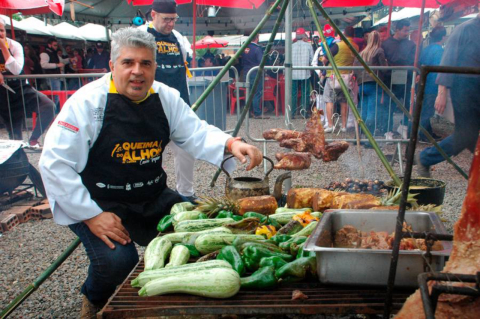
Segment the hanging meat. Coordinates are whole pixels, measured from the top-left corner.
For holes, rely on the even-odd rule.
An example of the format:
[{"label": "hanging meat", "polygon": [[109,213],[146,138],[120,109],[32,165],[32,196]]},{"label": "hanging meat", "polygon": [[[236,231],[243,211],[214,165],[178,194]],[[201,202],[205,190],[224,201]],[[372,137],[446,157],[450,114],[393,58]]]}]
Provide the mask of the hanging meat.
[{"label": "hanging meat", "polygon": [[[274,139],[280,142],[279,146],[291,149],[297,152],[308,152],[318,159],[322,159],[324,162],[335,161],[348,149],[349,145],[348,143],[343,141],[339,142],[335,142],[328,144],[325,142],[324,129],[321,120],[322,111],[315,108],[313,108],[311,118],[307,121],[305,131],[303,132],[291,130],[279,129],[269,129],[262,134],[265,139]],[[275,165],[275,168],[279,168],[284,166],[284,164],[280,165]]]},{"label": "hanging meat", "polygon": [[274,169],[297,170],[307,169],[309,168],[311,164],[311,160],[310,155],[309,153],[287,153],[283,155],[283,156],[279,161],[278,163],[274,165]]},{"label": "hanging meat", "polygon": [[[446,273],[451,273],[472,275],[477,273],[480,269],[480,140],[478,140],[475,155],[471,168],[467,192],[463,205],[460,218],[455,225],[454,232],[454,239],[452,252],[449,260],[443,270]],[[480,298],[457,295],[441,294],[438,300],[435,316],[437,318],[478,318],[480,313]],[[409,297],[396,317],[398,319],[425,318],[422,300],[418,289],[414,294]],[[468,286],[475,290],[470,284],[464,283],[452,283],[452,285],[464,286]],[[430,288],[436,283],[430,280],[429,286]],[[439,284],[447,284],[443,282]]]}]

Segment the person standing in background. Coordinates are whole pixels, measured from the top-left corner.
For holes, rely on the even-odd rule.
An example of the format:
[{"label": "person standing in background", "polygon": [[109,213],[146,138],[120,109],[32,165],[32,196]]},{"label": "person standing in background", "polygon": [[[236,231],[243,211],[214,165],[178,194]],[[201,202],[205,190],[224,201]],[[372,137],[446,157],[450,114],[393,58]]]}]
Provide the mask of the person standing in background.
[{"label": "person standing in background", "polygon": [[[187,74],[191,74],[188,70],[186,59],[190,44],[180,33],[174,30],[175,24],[178,19],[177,10],[177,6],[174,0],[154,0],[152,6],[151,15],[153,21],[146,26],[139,28],[153,35],[157,44],[157,53],[156,58],[157,68],[155,79],[179,91],[181,98],[190,106],[189,92],[187,82]],[[176,191],[187,200],[194,202],[196,198],[193,186],[194,178],[194,169],[195,159],[189,154],[173,143],[169,143],[174,153],[174,159],[176,179]]]},{"label": "person standing in background", "polygon": [[[57,53],[59,47],[58,42],[55,38],[51,38],[47,40],[47,47],[45,48],[45,52],[40,53],[40,63],[44,73],[47,74],[61,74],[61,69],[65,66],[60,60]],[[61,78],[48,78],[47,80],[50,87],[52,91],[61,91]],[[57,96],[54,96],[56,107],[57,114],[59,110],[59,100]]]},{"label": "person standing in background", "polygon": [[[292,88],[291,111],[291,118],[294,119],[297,111],[298,88],[301,93],[300,106],[300,114],[306,117],[308,112],[310,111],[309,104],[309,79],[311,75],[310,70],[292,70]],[[310,66],[314,54],[312,46],[308,42],[308,38],[304,28],[298,28],[296,31],[296,42],[292,44],[292,66]]]},{"label": "person standing in background", "polygon": [[110,56],[109,52],[105,51],[103,43],[99,42],[96,45],[96,53],[93,53],[92,57],[89,62],[88,67],[88,68],[93,69],[102,69],[104,73],[105,72],[109,72],[110,68],[109,64]]},{"label": "person standing in background", "polygon": [[[438,92],[438,86],[435,82],[437,75],[436,73],[430,73],[427,77],[425,88],[423,104],[420,121],[420,125],[424,127],[433,138],[438,139],[441,138],[433,132],[430,120],[435,115],[435,102]],[[436,26],[430,33],[429,37],[430,41],[430,45],[426,47],[423,51],[419,61],[419,65],[424,65],[435,66],[440,65],[444,50],[442,46],[446,37],[446,29],[442,26]],[[428,142],[428,141],[425,135],[420,130],[419,137],[420,141]]]},{"label": "person standing in background", "polygon": [[[435,81],[438,86],[438,93],[435,102],[435,110],[442,115],[446,107],[448,91],[450,91],[455,119],[455,128],[453,134],[442,140],[439,144],[448,156],[454,156],[468,148],[473,154],[480,131],[480,75],[474,75],[439,73]],[[480,27],[480,12],[476,17],[456,27],[447,41],[445,49],[440,65],[461,67],[480,68],[480,38],[478,34]],[[435,147],[429,147],[416,154],[415,161],[417,168],[418,176],[430,178],[430,167],[445,160]]]}]

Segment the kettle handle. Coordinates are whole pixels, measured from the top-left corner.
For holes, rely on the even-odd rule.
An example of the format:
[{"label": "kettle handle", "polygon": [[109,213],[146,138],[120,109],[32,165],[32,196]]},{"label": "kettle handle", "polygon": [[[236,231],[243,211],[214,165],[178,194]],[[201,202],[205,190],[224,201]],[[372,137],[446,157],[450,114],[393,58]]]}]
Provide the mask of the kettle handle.
[{"label": "kettle handle", "polygon": [[[235,156],[233,155],[229,155],[231,156],[226,157],[222,162],[220,167],[222,171],[226,174],[228,178],[231,178],[229,174],[224,168],[224,163],[231,158]],[[265,177],[269,177],[268,176],[274,168],[274,164],[272,160],[269,158],[265,156],[262,157],[267,160],[271,163],[271,167],[266,174]]]}]

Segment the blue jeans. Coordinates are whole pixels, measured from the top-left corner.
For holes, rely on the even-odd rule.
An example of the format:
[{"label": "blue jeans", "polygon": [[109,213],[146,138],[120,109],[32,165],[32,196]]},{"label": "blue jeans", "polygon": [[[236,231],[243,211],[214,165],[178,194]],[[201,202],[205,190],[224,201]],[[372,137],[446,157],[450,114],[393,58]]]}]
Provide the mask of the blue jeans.
[{"label": "blue jeans", "polygon": [[[252,103],[253,113],[256,116],[260,116],[262,113],[261,101],[263,94],[263,77],[262,77],[259,82],[256,91],[255,91]],[[252,87],[256,76],[258,72],[257,71],[253,71],[250,76],[250,84]]]},{"label": "blue jeans", "polygon": [[100,305],[104,304],[113,293],[118,285],[121,284],[139,261],[138,253],[133,242],[126,245],[122,245],[112,240],[116,249],[111,249],[99,238],[93,234],[85,223],[81,222],[76,224],[69,225],[69,228],[79,237],[85,248],[88,257],[90,261],[87,278],[82,287],[81,291],[93,304]]},{"label": "blue jeans", "polygon": [[298,90],[300,87],[301,95],[301,102],[300,100],[301,105],[300,107],[304,112],[309,110],[307,96],[308,96],[309,84],[309,79],[304,79],[302,80],[292,80],[292,100],[291,104],[292,116],[295,116],[297,109]]},{"label": "blue jeans", "polygon": [[380,115],[382,111],[382,106],[380,105],[381,95],[381,88],[377,89],[376,82],[364,82],[359,88],[359,101],[361,101],[361,112],[362,118],[370,132],[374,132],[376,125],[376,114]]},{"label": "blue jeans", "polygon": [[[435,106],[436,94],[425,94],[424,96],[423,103],[420,120],[420,125],[425,128],[431,136],[433,132],[430,120],[434,115],[435,113]],[[426,139],[426,137],[420,130],[419,132],[419,136],[424,139]]]},{"label": "blue jeans", "polygon": [[[49,79],[48,80],[52,91],[60,91],[61,89],[61,80],[57,78],[51,78]],[[60,107],[59,100],[58,96],[54,96],[54,99],[56,107],[56,112],[57,114],[60,110]]]}]

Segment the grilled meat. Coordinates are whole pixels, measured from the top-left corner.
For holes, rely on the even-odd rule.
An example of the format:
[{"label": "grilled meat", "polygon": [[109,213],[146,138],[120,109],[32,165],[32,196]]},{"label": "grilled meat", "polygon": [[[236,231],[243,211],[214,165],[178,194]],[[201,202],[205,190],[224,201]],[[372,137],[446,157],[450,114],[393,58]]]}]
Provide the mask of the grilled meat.
[{"label": "grilled meat", "polygon": [[276,169],[295,170],[300,170],[309,168],[311,164],[310,154],[306,153],[287,153],[278,163],[274,165],[275,170]]},{"label": "grilled meat", "polygon": [[323,153],[323,158],[324,162],[337,161],[341,154],[343,154],[349,147],[349,143],[345,141],[340,141],[338,142],[332,142],[325,146],[325,149]]},{"label": "grilled meat", "polygon": [[275,140],[280,142],[287,139],[297,138],[301,138],[303,133],[303,132],[291,130],[282,130],[277,133],[274,138]]},{"label": "grilled meat", "polygon": [[287,139],[280,142],[280,146],[283,147],[295,150],[297,152],[303,152],[307,151],[307,146],[303,139],[301,138],[296,138],[292,139]]},{"label": "grilled meat", "polygon": [[267,140],[273,140],[278,133],[282,131],[284,131],[284,129],[272,128],[274,129],[270,129],[263,132],[263,138]]}]

